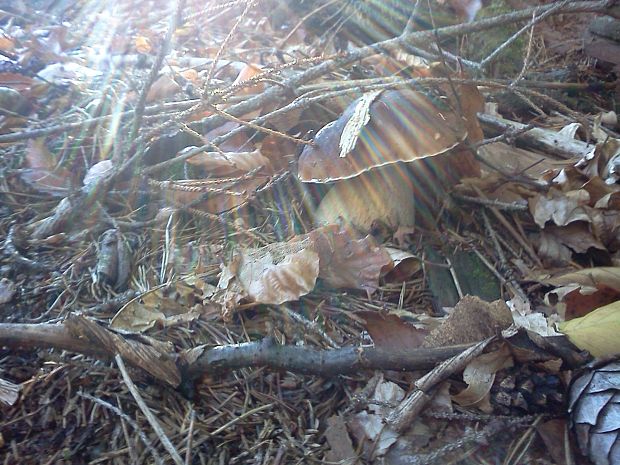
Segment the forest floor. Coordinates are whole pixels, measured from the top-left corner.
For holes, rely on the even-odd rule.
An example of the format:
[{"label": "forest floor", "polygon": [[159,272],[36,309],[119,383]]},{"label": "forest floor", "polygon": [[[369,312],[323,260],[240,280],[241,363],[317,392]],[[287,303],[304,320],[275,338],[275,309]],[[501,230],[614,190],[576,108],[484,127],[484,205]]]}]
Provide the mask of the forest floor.
[{"label": "forest floor", "polygon": [[620,14],[613,2],[496,0],[492,3],[323,0],[145,1],[17,0],[0,5],[0,464],[291,464],[295,463],[386,464],[562,464],[587,463],[589,433],[573,436],[581,420],[568,412],[585,394],[569,387],[590,359],[619,353],[620,311],[620,126],[617,119],[620,66]]}]

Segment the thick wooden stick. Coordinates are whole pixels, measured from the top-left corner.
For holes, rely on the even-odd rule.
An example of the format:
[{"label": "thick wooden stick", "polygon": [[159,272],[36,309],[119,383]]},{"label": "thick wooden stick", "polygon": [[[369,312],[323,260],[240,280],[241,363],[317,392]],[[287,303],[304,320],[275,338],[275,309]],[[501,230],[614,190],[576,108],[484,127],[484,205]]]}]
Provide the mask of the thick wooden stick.
[{"label": "thick wooden stick", "polygon": [[[308,347],[277,344],[272,338],[266,338],[259,341],[192,350],[200,352],[197,356],[191,357],[180,356],[181,360],[193,359],[182,364],[181,372],[184,378],[195,379],[206,373],[223,372],[240,368],[266,366],[270,368],[306,374],[329,376],[354,373],[366,369],[395,370],[409,371],[421,369],[428,369],[466,349],[469,345],[434,348],[416,348],[397,350],[388,350],[367,346],[357,346],[338,349],[322,350]],[[94,341],[75,336],[73,331],[64,324],[59,325],[45,324],[0,324],[0,345],[15,349],[52,348],[77,352],[99,358],[110,359],[118,352],[127,353],[133,349],[124,344],[116,350],[109,345],[119,336],[101,327],[91,335],[103,331],[108,332],[115,337],[106,338],[105,344],[98,340]],[[147,352],[136,347],[153,350],[151,346],[132,340],[131,344],[136,351]],[[145,369],[156,378],[158,373],[143,366],[147,362],[142,358],[138,368]],[[82,321],[76,326],[84,326],[95,323]],[[162,376],[162,380],[174,384],[168,376]],[[177,358],[177,354],[166,354],[169,359]],[[82,317],[73,317],[82,320],[87,320]]]}]

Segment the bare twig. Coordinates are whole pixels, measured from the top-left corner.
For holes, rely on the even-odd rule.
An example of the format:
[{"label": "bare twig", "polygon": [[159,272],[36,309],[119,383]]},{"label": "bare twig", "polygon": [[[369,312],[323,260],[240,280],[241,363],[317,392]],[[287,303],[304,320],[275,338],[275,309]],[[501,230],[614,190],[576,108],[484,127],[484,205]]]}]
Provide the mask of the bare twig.
[{"label": "bare twig", "polygon": [[117,354],[115,360],[118,366],[124,381],[139,407],[164,447],[177,465],[185,465],[183,460],[163,430],[157,419],[143,400],[137,388],[131,379],[126,369],[121,356]]},{"label": "bare twig", "polygon": [[162,465],[165,463],[146,435],[135,421],[117,407],[103,400],[82,392],[78,392],[77,395],[93,402],[113,412],[135,429],[140,439],[151,453],[155,461],[158,465]]},{"label": "bare twig", "polygon": [[[480,62],[481,69],[485,69],[493,61],[508,47],[518,38],[524,33],[537,24],[552,14],[557,12],[562,9],[570,3],[569,0],[565,0],[561,2],[552,4],[545,10],[534,9],[530,14],[534,16],[530,22],[524,26],[496,49],[486,58]],[[538,12],[541,14],[537,16]]]},{"label": "bare twig", "polygon": [[157,78],[165,57],[167,55],[178,20],[180,16],[181,2],[174,0],[174,13],[170,19],[170,23],[164,39],[148,77],[140,93],[139,98],[134,115],[134,119],[129,139],[133,141],[136,137],[140,128],[146,104],[146,98],[151,87]]},{"label": "bare twig", "polygon": [[[594,149],[594,145],[588,144],[578,140],[560,136],[556,133],[547,129],[533,128],[522,133],[515,137],[516,145],[541,150],[542,152],[552,154],[565,159],[582,158]],[[478,117],[485,131],[493,134],[504,134],[508,131],[521,131],[526,129],[526,125],[485,114],[479,114]]]},{"label": "bare twig", "polygon": [[426,375],[415,382],[415,388],[388,417],[386,420],[389,429],[401,433],[411,425],[413,419],[420,413],[422,408],[432,396],[431,390],[440,382],[446,379],[453,374],[463,370],[468,363],[481,354],[487,346],[496,337],[491,337],[472,346],[461,353],[443,362]]},{"label": "bare twig", "polygon": [[[198,378],[204,374],[228,371],[242,368],[263,366],[294,372],[327,376],[355,373],[365,369],[400,370],[408,371],[431,368],[446,359],[465,350],[469,345],[453,346],[437,348],[417,348],[397,350],[388,350],[375,347],[353,346],[330,350],[320,350],[305,346],[279,345],[272,339],[266,338],[260,341],[220,346],[206,349],[188,366],[183,368],[183,376],[192,379]],[[114,355],[102,344],[95,344],[87,339],[76,337],[65,325],[39,324],[0,324],[0,345],[15,348],[29,348],[42,347],[68,350],[105,359],[110,359]],[[153,348],[132,340],[132,347],[143,346],[142,351]],[[130,363],[137,368],[144,368],[144,363],[136,359]],[[167,382],[166,378],[150,371],[152,376]]]},{"label": "bare twig", "polygon": [[257,0],[249,0],[246,4],[244,11],[240,14],[235,23],[230,30],[218,49],[216,55],[210,68],[203,88],[204,96],[207,96],[209,87],[214,74],[217,67],[217,64],[224,50],[236,31],[251,9],[257,2]]}]

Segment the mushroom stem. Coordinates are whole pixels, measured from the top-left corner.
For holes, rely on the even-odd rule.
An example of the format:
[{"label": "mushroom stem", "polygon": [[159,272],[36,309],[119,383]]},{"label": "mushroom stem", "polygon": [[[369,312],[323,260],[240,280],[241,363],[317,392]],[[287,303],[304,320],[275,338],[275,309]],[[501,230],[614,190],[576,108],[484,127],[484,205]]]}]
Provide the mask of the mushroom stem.
[{"label": "mushroom stem", "polygon": [[415,203],[413,185],[411,174],[405,164],[399,163],[379,168],[353,178],[336,182],[320,203],[315,214],[314,222],[318,225],[341,222],[355,226],[359,230],[367,232],[375,221],[381,221],[394,230],[400,226],[413,226],[415,219]]},{"label": "mushroom stem", "polygon": [[417,225],[431,226],[434,222],[436,213],[440,208],[450,189],[464,177],[479,176],[479,167],[472,153],[465,148],[457,151],[421,160],[414,164],[399,163],[386,166],[361,174],[355,178],[337,181],[324,197],[317,209],[314,220],[316,225],[342,222],[352,225],[361,231],[368,232],[375,221],[380,221],[392,229]]}]

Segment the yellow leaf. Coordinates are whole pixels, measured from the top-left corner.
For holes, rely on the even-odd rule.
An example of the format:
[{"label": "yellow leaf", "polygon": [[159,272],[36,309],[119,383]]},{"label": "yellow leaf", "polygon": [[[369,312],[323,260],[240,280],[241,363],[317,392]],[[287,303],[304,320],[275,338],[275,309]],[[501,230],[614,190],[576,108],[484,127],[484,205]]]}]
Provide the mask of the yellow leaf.
[{"label": "yellow leaf", "polygon": [[558,324],[558,330],[566,335],[572,343],[581,349],[589,351],[594,357],[601,357],[620,353],[620,340],[617,335],[620,334],[620,301],[615,302],[599,308],[582,317],[574,319]]}]

